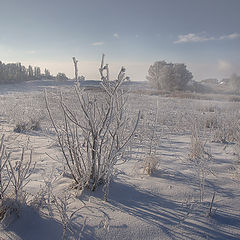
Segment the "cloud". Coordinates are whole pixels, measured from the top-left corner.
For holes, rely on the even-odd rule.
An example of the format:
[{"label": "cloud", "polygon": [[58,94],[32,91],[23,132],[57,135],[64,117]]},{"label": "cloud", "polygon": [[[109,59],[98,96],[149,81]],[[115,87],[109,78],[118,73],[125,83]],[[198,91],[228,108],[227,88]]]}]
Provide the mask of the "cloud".
[{"label": "cloud", "polygon": [[104,45],[104,42],[96,42],[92,43],[92,46],[99,46]]},{"label": "cloud", "polygon": [[203,42],[217,40],[233,40],[239,38],[240,38],[240,34],[238,33],[233,33],[228,35],[224,35],[216,38],[217,37],[210,36],[206,36],[206,34],[202,33],[188,33],[190,34],[183,35],[179,35],[177,40],[173,42],[176,44],[181,43],[198,42]]},{"label": "cloud", "polygon": [[198,34],[191,33],[184,35],[180,35],[178,36],[178,40],[174,41],[175,44],[178,43],[196,42],[202,42],[206,41],[215,40],[215,38],[213,37],[209,37],[202,35],[204,34]]},{"label": "cloud", "polygon": [[225,35],[222,36],[218,39],[223,40],[233,40],[239,38],[240,38],[240,34],[236,33],[231,33],[233,34]]},{"label": "cloud", "polygon": [[113,36],[114,38],[119,39],[119,34],[118,33],[114,33]]}]

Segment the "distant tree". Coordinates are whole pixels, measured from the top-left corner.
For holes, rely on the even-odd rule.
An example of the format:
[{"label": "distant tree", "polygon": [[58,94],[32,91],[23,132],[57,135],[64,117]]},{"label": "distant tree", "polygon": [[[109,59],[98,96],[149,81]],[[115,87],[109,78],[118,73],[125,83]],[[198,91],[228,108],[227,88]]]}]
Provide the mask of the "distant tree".
[{"label": "distant tree", "polygon": [[29,79],[33,79],[34,73],[33,74],[33,69],[31,65],[29,65],[28,68],[28,75]]},{"label": "distant tree", "polygon": [[151,85],[159,90],[165,90],[169,91],[178,90],[183,90],[185,89],[187,84],[193,77],[191,72],[190,72],[186,69],[186,65],[181,63],[179,64],[168,63],[164,61],[158,61],[151,65],[148,71],[148,76],[146,77],[148,81],[149,81]]},{"label": "distant tree", "polygon": [[1,62],[0,63],[0,83],[7,83],[20,82],[24,81],[28,79],[28,76],[27,69],[19,63],[13,63],[5,64]]},{"label": "distant tree", "polygon": [[44,73],[44,77],[48,78],[52,75],[50,75],[50,71],[49,70],[45,68]]},{"label": "distant tree", "polygon": [[41,79],[41,71],[39,67],[34,67],[34,75],[35,79]]},{"label": "distant tree", "polygon": [[67,76],[63,73],[58,73],[56,77],[56,80],[61,81],[63,81],[68,80]]},{"label": "distant tree", "polygon": [[37,79],[41,79],[46,76],[41,74],[41,71],[39,67],[35,67],[33,68],[30,64],[27,68],[19,63],[12,63],[4,64],[4,63],[0,61],[0,84],[3,83],[16,83],[25,81],[30,80]]},{"label": "distant tree", "polygon": [[81,75],[81,76],[78,77],[78,81],[85,81],[85,77]]}]

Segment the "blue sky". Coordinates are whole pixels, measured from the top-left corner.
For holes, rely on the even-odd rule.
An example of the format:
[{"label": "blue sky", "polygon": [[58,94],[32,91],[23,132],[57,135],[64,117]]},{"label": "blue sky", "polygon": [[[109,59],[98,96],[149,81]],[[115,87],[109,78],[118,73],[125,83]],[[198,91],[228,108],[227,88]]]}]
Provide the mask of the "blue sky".
[{"label": "blue sky", "polygon": [[171,62],[181,62],[186,64],[188,69],[192,72],[196,80],[215,77],[221,79],[235,73],[240,74],[240,0],[234,0],[47,0],[0,0],[0,60],[4,62],[21,62],[26,65],[30,64],[48,68],[52,73],[65,72],[69,77],[73,77],[73,70],[72,57],[75,56],[79,61],[79,73],[89,79],[98,79],[98,69],[102,53],[106,53],[106,60],[110,65],[113,78],[120,67],[125,66],[132,80],[144,80],[150,64],[158,60],[165,60]]}]

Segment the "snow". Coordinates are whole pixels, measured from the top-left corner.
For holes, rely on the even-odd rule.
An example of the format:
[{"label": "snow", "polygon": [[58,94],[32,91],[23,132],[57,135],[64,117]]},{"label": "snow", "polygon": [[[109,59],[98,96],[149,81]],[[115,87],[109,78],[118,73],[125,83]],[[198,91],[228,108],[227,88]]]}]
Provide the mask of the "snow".
[{"label": "snow", "polygon": [[[143,114],[143,120],[140,126],[132,149],[131,158],[126,162],[118,166],[110,185],[108,202],[103,202],[103,193],[100,187],[95,193],[87,190],[81,193],[71,188],[72,181],[63,171],[63,159],[54,139],[54,134],[44,106],[43,95],[44,87],[49,91],[56,92],[62,90],[71,89],[72,82],[57,83],[48,80],[22,84],[0,86],[0,135],[5,134],[7,148],[13,151],[12,159],[17,159],[23,145],[27,150],[27,155],[33,149],[33,159],[36,164],[29,184],[25,186],[30,198],[39,193],[42,188],[46,190],[46,182],[50,181],[53,193],[60,198],[67,196],[69,200],[69,213],[78,210],[75,214],[71,225],[75,236],[69,236],[65,239],[77,239],[80,233],[80,239],[102,239],[106,240],[143,239],[226,239],[235,240],[240,239],[240,179],[239,174],[235,170],[235,155],[236,143],[227,144],[212,142],[213,129],[206,129],[203,135],[214,159],[209,165],[214,174],[207,174],[203,202],[199,202],[199,183],[194,167],[188,160],[188,154],[190,150],[191,136],[190,126],[196,118],[200,125],[203,119],[213,113],[207,112],[209,106],[216,107],[222,120],[226,115],[229,119],[239,113],[240,105],[235,103],[167,98],[135,94],[129,98],[133,116],[140,109]],[[32,206],[23,206],[19,216],[13,219],[9,226],[0,230],[0,239],[34,240],[41,239],[50,240],[62,238],[63,230],[60,217],[57,212],[49,213],[46,206],[37,209]],[[156,134],[154,141],[159,166],[152,176],[143,175],[143,160],[147,152],[148,141],[146,136],[151,136],[151,131],[143,128],[152,125],[158,99],[158,122]],[[25,133],[17,133],[13,132],[16,121],[13,111],[21,111],[22,115],[27,112],[22,110],[29,107],[33,113],[44,115],[41,125],[42,131],[32,131]],[[214,191],[216,195],[213,205],[214,215],[207,216]],[[144,129],[142,140],[138,138]]]}]

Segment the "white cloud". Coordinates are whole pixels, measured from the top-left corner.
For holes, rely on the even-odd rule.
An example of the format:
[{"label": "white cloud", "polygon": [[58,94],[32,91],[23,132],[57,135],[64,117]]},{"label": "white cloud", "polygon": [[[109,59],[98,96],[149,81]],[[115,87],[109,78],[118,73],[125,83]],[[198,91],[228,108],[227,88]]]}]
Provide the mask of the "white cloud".
[{"label": "white cloud", "polygon": [[225,35],[222,36],[218,39],[223,40],[233,40],[239,38],[240,38],[240,34],[236,33],[231,33],[233,34]]},{"label": "white cloud", "polygon": [[196,42],[202,42],[206,41],[215,40],[215,38],[213,37],[209,37],[202,35],[204,34],[198,34],[191,33],[184,35],[180,35],[178,36],[178,40],[174,41],[174,43],[179,43]]},{"label": "white cloud", "polygon": [[92,46],[99,46],[104,45],[104,42],[96,42],[92,43]]},{"label": "white cloud", "polygon": [[233,33],[228,35],[224,35],[217,38],[216,37],[208,36],[207,36],[203,33],[188,33],[190,34],[183,35],[179,35],[177,40],[173,42],[176,44],[179,43],[197,42],[202,42],[216,40],[233,40],[239,38],[240,38],[240,34],[238,33]]},{"label": "white cloud", "polygon": [[118,33],[114,33],[113,36],[114,38],[119,39],[119,34]]}]

